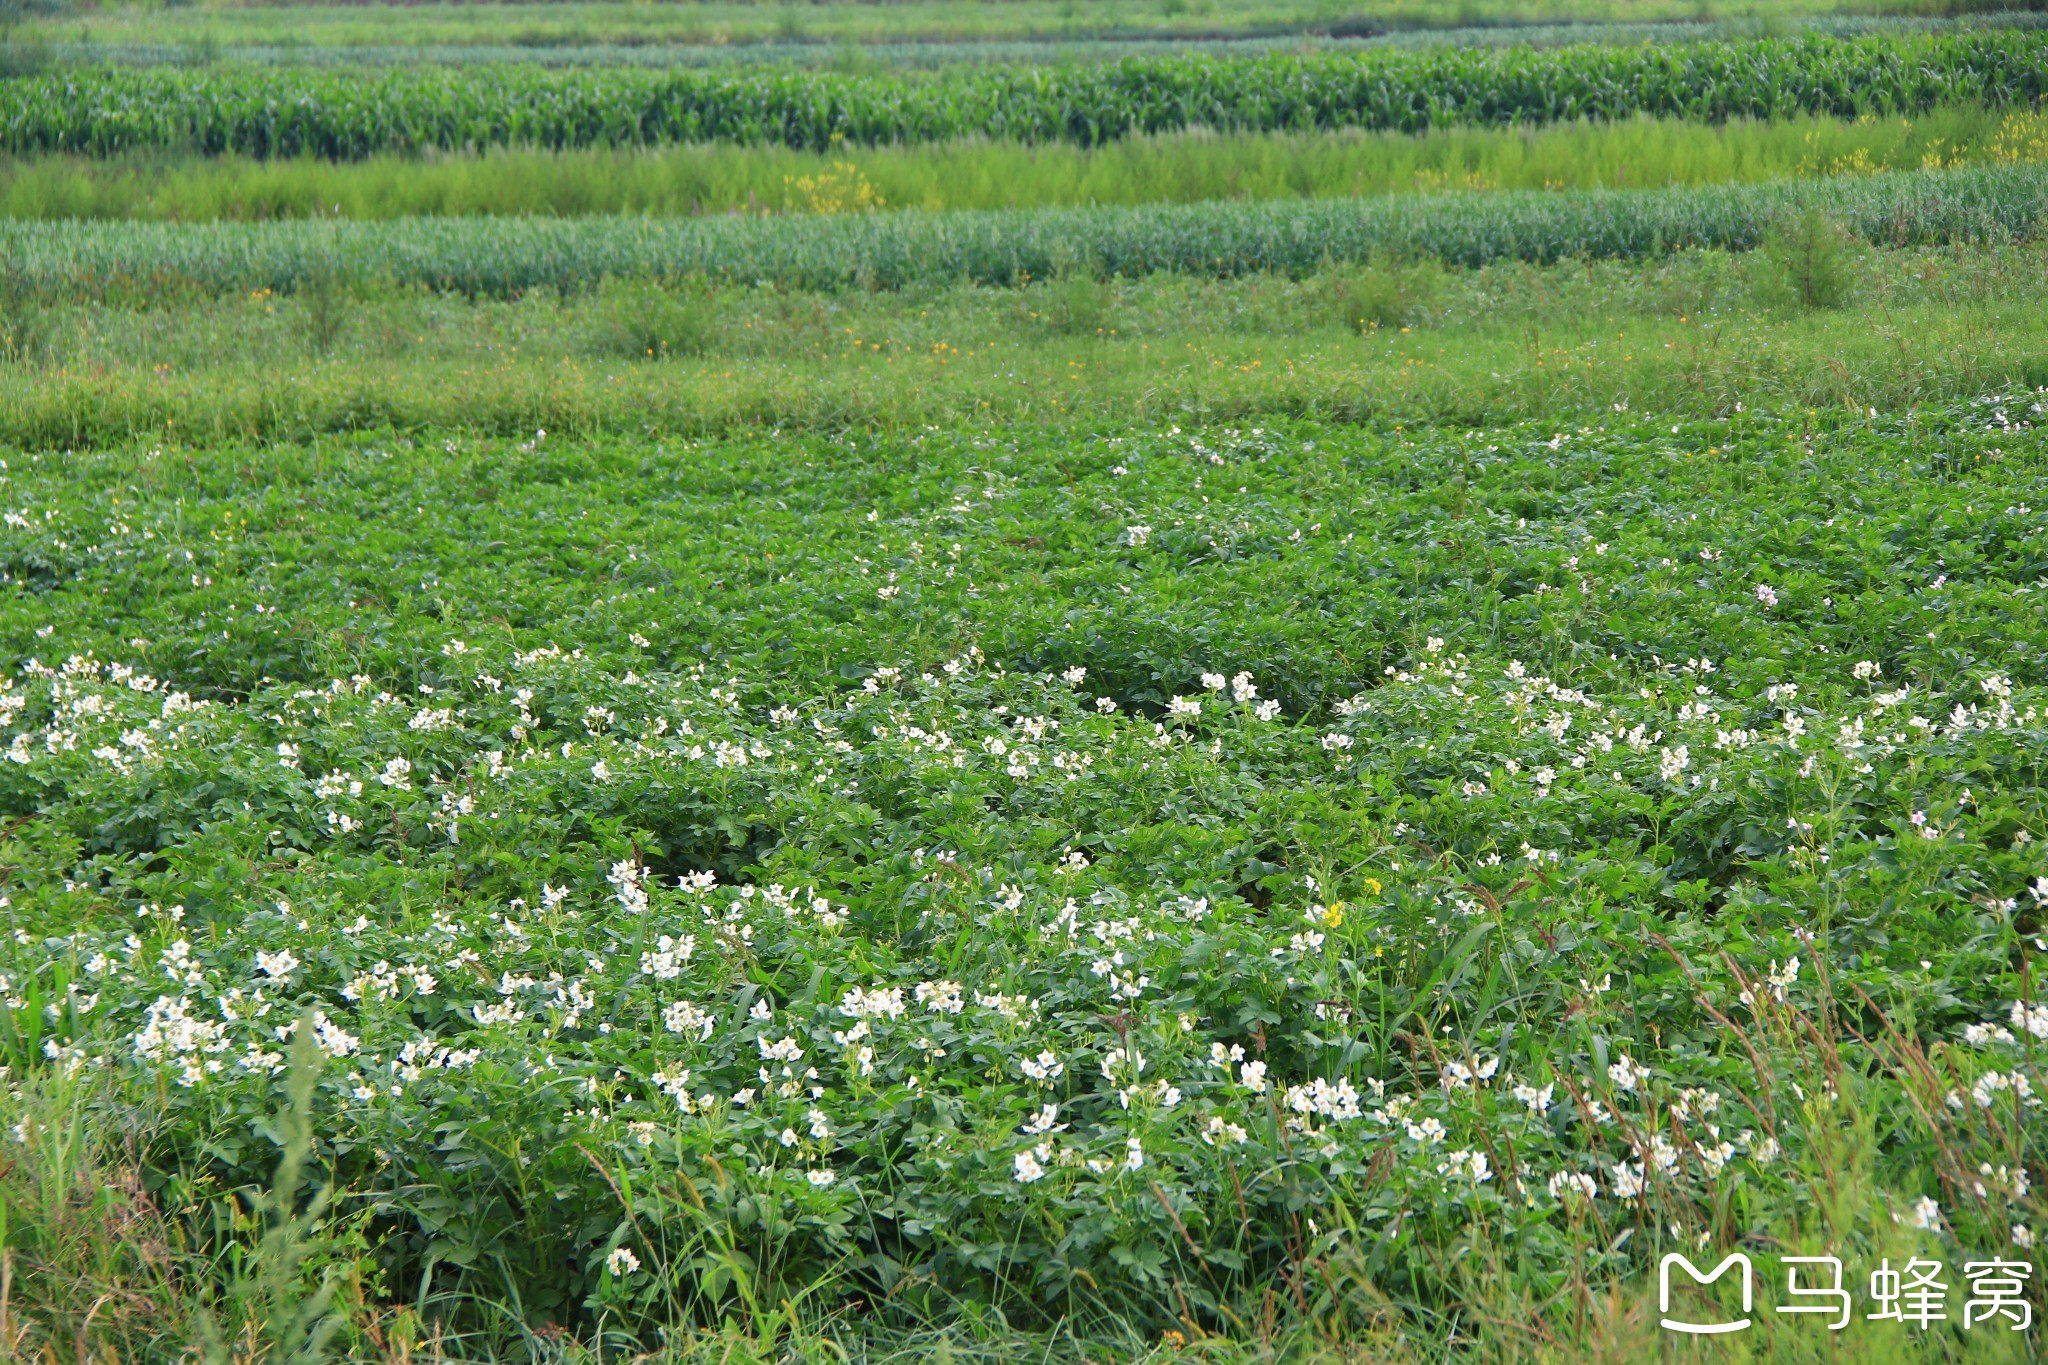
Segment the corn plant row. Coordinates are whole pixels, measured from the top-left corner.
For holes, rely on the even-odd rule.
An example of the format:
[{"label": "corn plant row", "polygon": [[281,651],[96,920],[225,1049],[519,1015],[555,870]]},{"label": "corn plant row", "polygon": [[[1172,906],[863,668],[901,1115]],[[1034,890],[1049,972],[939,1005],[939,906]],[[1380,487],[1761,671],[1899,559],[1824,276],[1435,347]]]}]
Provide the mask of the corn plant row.
[{"label": "corn plant row", "polygon": [[703,71],[487,69],[405,69],[377,75],[317,69],[88,70],[0,84],[0,151],[109,155],[143,149],[347,159],[391,151],[530,145],[558,148],[718,141],[814,148],[969,137],[1086,143],[1197,126],[1255,131],[1356,127],[1414,132],[1448,124],[1499,125],[1644,114],[1714,120],[1744,117],[1899,115],[1954,101],[2033,106],[2048,92],[2048,35],[2027,29],[1933,34],[1761,40],[1624,48],[1588,44],[1552,50],[1466,48],[1216,60],[1207,56],[1134,58],[1111,64],[855,76],[767,68]]}]

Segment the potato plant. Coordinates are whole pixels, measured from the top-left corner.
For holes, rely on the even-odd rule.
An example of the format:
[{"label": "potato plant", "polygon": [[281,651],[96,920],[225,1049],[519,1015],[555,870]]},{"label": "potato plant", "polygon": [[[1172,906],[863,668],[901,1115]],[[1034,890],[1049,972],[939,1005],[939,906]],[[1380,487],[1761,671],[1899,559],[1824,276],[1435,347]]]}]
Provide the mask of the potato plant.
[{"label": "potato plant", "polygon": [[[270,1182],[300,1082],[334,1233],[302,1267],[310,1285],[345,1261],[370,1300],[434,1302],[441,1322],[472,1331],[499,1312],[646,1345],[785,1305],[899,1326],[988,1310],[1023,1328],[1108,1315],[1147,1334],[1233,1331],[1278,1301],[1325,1333],[1438,1333],[1516,1300],[1540,1332],[1566,1334],[1586,1295],[1633,1291],[1664,1249],[1827,1248],[1846,1256],[2023,1254],[2037,1232],[2043,794],[2041,395],[2019,393],[1897,419],[1792,414],[1461,432],[1319,427],[805,437],[691,446],[358,438],[297,449],[12,453],[4,477],[8,683],[0,692],[6,1066],[19,1086],[72,1083],[95,1122],[130,1128],[143,1177],[165,1207],[196,1207]],[[24,1153],[60,1137],[26,1112],[11,1140]]]}]

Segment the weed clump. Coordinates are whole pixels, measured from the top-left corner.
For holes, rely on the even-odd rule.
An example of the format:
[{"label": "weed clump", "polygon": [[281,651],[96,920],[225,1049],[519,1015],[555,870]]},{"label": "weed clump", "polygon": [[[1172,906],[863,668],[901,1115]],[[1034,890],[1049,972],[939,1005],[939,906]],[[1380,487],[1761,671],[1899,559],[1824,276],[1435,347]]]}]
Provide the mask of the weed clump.
[{"label": "weed clump", "polygon": [[1417,325],[1426,321],[1445,287],[1446,272],[1442,264],[1434,258],[1385,257],[1336,277],[1335,302],[1342,324],[1361,336],[1371,331]]},{"label": "weed clump", "polygon": [[335,262],[329,257],[323,257],[312,266],[299,282],[298,292],[305,308],[304,326],[308,348],[315,357],[329,354],[342,338],[347,326],[352,298]]},{"label": "weed clump", "polygon": [[56,314],[39,295],[32,282],[20,270],[0,268],[0,363],[35,364],[47,358],[51,352],[57,325]]},{"label": "weed clump", "polygon": [[720,307],[716,289],[700,275],[669,282],[606,280],[599,288],[587,335],[587,345],[593,355],[642,359],[672,359],[700,355],[710,348],[719,321]]}]

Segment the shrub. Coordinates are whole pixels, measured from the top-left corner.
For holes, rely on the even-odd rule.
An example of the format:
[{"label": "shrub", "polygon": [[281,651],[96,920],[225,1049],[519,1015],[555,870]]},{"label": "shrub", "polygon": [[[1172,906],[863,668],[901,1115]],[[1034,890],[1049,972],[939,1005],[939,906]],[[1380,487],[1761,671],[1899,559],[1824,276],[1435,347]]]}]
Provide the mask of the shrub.
[{"label": "shrub", "polygon": [[332,260],[323,259],[302,279],[299,290],[306,312],[305,322],[309,350],[316,356],[328,354],[340,339],[348,320],[349,296]]},{"label": "shrub", "polygon": [[1763,306],[1809,311],[1839,307],[1849,300],[1855,286],[1861,243],[1816,205],[1780,219],[1769,231],[1759,249],[1752,277],[1752,294]]}]

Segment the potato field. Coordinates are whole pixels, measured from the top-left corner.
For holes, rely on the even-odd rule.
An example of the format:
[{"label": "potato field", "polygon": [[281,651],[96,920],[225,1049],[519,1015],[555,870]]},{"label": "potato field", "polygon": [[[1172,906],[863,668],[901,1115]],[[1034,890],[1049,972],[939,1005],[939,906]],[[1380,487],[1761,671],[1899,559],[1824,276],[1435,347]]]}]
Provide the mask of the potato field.
[{"label": "potato field", "polygon": [[1277,0],[772,6],[101,4],[0,18],[0,1296],[0,1357],[40,1362],[1120,1362],[2035,1361],[2048,1299],[2048,1115],[2048,33],[2030,16],[1851,6],[1624,15],[1605,5],[1308,7]]}]

